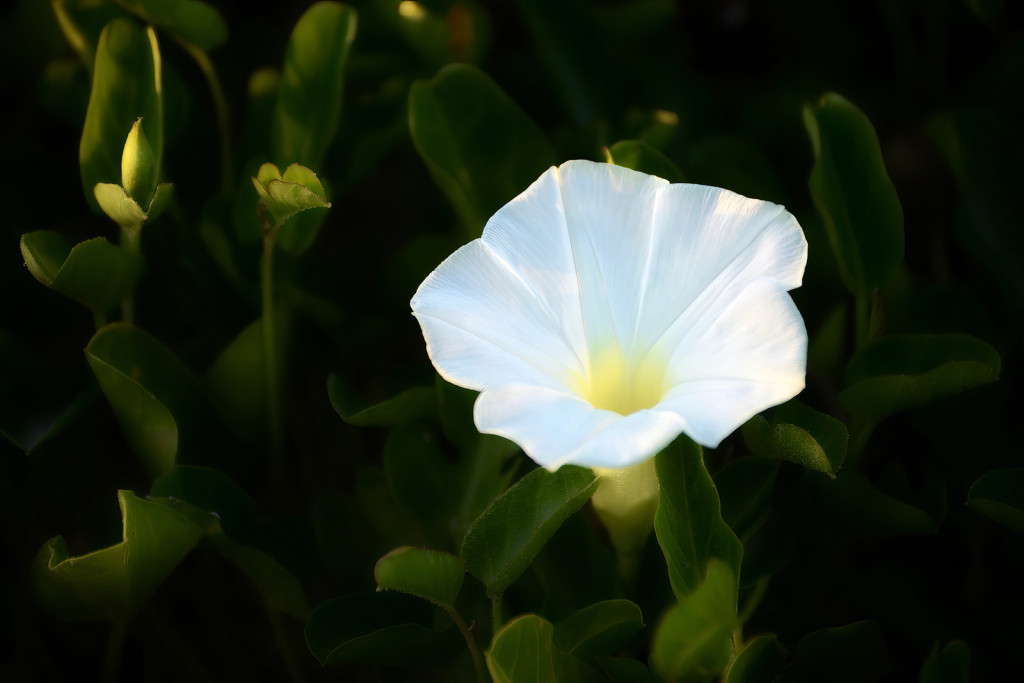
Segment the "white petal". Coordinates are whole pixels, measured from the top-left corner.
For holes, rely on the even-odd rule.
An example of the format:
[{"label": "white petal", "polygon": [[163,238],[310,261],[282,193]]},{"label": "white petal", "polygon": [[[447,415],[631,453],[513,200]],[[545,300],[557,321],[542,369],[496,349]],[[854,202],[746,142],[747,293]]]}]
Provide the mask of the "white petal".
[{"label": "white petal", "polygon": [[550,469],[556,469],[565,463],[590,467],[628,467],[646,460],[668,445],[682,430],[683,421],[672,411],[643,410],[625,417],[613,412],[596,409],[573,393],[526,385],[512,385],[482,392],[476,403],[473,417],[480,432],[500,435],[514,441],[537,463]]},{"label": "white petal", "polygon": [[519,273],[540,302],[545,306],[564,339],[574,350],[584,367],[588,358],[576,271],[558,181],[558,170],[553,166],[524,192],[503,207],[488,221],[481,239],[514,270]]},{"label": "white petal", "polygon": [[665,180],[610,164],[601,164],[585,161],[569,161],[559,168],[560,183],[566,218],[576,269],[588,346],[592,356],[615,345],[627,350],[631,347],[640,305],[644,270],[648,262],[658,189],[667,185]]},{"label": "white petal", "polygon": [[724,438],[756,413],[794,397],[803,389],[806,366],[807,333],[802,319],[784,285],[773,278],[764,278],[748,286],[721,314],[706,316],[695,324],[680,342],[669,360],[665,383],[669,390],[653,411],[672,411],[682,419],[685,433],[707,447],[716,447]]},{"label": "white petal", "polygon": [[635,338],[637,346],[627,351],[641,355],[660,340],[661,352],[674,348],[693,323],[716,308],[724,307],[750,284],[763,277],[775,277],[787,290],[800,286],[807,256],[807,245],[802,231],[794,217],[778,205],[744,197],[723,189],[684,184],[661,187],[652,239],[651,258],[644,274],[643,299],[640,305]]},{"label": "white petal", "polygon": [[574,350],[561,334],[561,327],[523,279],[482,240],[474,240],[457,251],[438,267],[421,285],[410,304],[422,327],[429,355],[435,367],[446,380],[465,387],[479,390],[516,382],[522,382],[563,389],[571,377],[580,375],[583,368]]}]

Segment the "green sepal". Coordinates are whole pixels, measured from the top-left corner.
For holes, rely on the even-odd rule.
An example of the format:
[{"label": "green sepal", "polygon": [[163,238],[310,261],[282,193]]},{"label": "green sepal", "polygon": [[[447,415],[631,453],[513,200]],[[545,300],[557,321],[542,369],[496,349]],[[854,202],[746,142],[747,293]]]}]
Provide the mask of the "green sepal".
[{"label": "green sepal", "polygon": [[137,232],[147,219],[147,215],[135,200],[130,197],[120,185],[109,183],[98,183],[94,188],[95,199],[103,212],[112,220],[129,233]]},{"label": "green sepal", "polygon": [[140,255],[133,254],[99,237],[80,243],[73,248],[58,234],[50,231],[40,231],[22,235],[20,247],[28,270],[42,284],[83,304],[98,313],[107,313],[132,292],[143,270],[144,262]]},{"label": "green sepal", "polygon": [[153,593],[200,540],[203,533],[199,526],[161,505],[136,497],[131,491],[118,491],[123,524],[123,540],[119,544],[78,557],[70,557],[63,538],[59,535],[47,542],[38,553],[31,569],[31,589],[38,603],[48,612],[58,618],[71,621],[123,621],[146,604]]}]

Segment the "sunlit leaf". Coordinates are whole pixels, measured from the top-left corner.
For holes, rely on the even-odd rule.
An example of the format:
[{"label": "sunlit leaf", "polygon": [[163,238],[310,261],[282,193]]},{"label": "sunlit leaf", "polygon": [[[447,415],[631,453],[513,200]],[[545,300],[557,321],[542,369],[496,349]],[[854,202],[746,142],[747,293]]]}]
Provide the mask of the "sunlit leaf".
[{"label": "sunlit leaf", "polygon": [[394,592],[352,594],[330,600],[316,608],[308,618],[305,629],[306,642],[314,657],[324,666],[353,662],[392,666],[427,666],[447,663],[465,650],[466,643],[456,626],[440,632],[431,629],[432,606],[415,596]]},{"label": "sunlit leaf", "polygon": [[1024,468],[994,470],[984,475],[973,484],[968,495],[967,505],[977,511],[1019,533],[1024,535]]},{"label": "sunlit leaf", "polygon": [[136,497],[131,491],[118,491],[123,523],[123,541],[117,545],[77,557],[70,557],[63,537],[57,536],[46,543],[38,554],[32,567],[31,583],[34,596],[42,607],[58,618],[74,621],[108,620],[115,621],[124,620],[148,602],[149,598],[202,537],[202,530],[186,518],[161,505]]},{"label": "sunlit leaf", "polygon": [[453,609],[465,576],[465,566],[462,559],[449,553],[437,550],[404,546],[391,551],[377,562],[374,569],[374,576],[380,590],[395,590],[421,597],[449,610]]},{"label": "sunlit leaf", "polygon": [[736,612],[735,589],[737,578],[728,564],[713,557],[707,564],[707,578],[676,606],[670,609],[662,619],[653,637],[651,653],[651,665],[668,681],[710,681],[719,677],[724,671],[732,656],[732,632],[739,622]]},{"label": "sunlit leaf", "polygon": [[96,201],[101,209],[109,218],[128,231],[138,230],[148,217],[141,207],[130,197],[120,185],[112,183],[97,183],[93,190]]},{"label": "sunlit leaf", "polygon": [[849,412],[866,420],[876,421],[911,407],[993,382],[999,377],[1001,366],[999,354],[987,343],[964,334],[944,334],[940,335],[893,335],[882,338],[861,351],[851,360],[846,372],[847,388],[839,394],[839,402]]},{"label": "sunlit leaf", "polygon": [[501,496],[482,513],[465,534],[460,554],[465,559],[467,570],[485,584],[489,596],[501,593],[519,577],[566,518],[575,512],[593,495],[599,481],[589,469],[572,466],[564,466],[553,473],[541,468],[530,472]]},{"label": "sunlit leaf", "polygon": [[873,621],[862,621],[845,627],[827,628],[810,634],[802,638],[798,644],[796,661],[785,669],[782,674],[774,680],[778,683],[819,683],[826,680],[837,683],[865,683],[880,679],[889,669],[885,643],[879,625]]},{"label": "sunlit leaf", "polygon": [[[684,435],[678,438],[667,448],[656,456],[656,468],[661,489],[659,509],[655,517],[655,532],[667,560],[672,588],[681,602],[704,582],[711,558],[719,558],[729,565],[734,581],[738,578],[742,555],[742,544],[721,516],[718,492],[704,465],[702,448]],[[734,584],[733,595],[734,611],[738,586]]]},{"label": "sunlit leaf", "polygon": [[459,64],[445,67],[430,81],[416,81],[409,92],[409,129],[415,146],[435,181],[457,212],[469,237],[479,237],[489,216],[523,191],[556,161],[551,146],[538,126],[483,72],[471,66]]},{"label": "sunlit leaf", "polygon": [[161,59],[155,33],[151,27],[144,32],[131,19],[114,19],[104,28],[97,46],[91,96],[79,148],[79,157],[83,187],[88,203],[98,215],[102,211],[93,190],[98,183],[121,184],[121,160],[125,141],[135,121],[141,116],[146,122],[148,139],[159,165],[163,150],[163,123]]},{"label": "sunlit leaf", "polygon": [[780,643],[774,635],[759,636],[747,643],[743,649],[737,656],[730,667],[725,683],[771,683],[782,670],[784,662],[788,655],[786,648]]},{"label": "sunlit leaf", "polygon": [[644,626],[641,610],[633,603],[628,600],[608,600],[593,604],[576,612],[555,625],[554,638],[553,642],[556,648],[590,664],[595,664],[598,657],[613,654]]},{"label": "sunlit leaf", "polygon": [[49,231],[40,231],[22,235],[21,250],[27,268],[39,282],[85,305],[99,313],[107,313],[133,291],[144,265],[142,257],[111,244],[100,236],[71,247],[59,234]]},{"label": "sunlit leaf", "polygon": [[869,120],[857,107],[838,94],[828,92],[815,105],[804,107],[804,121],[814,149],[816,160],[810,179],[811,194],[822,218],[844,282],[855,295],[868,297],[874,288],[884,286],[903,261],[904,243],[902,207],[892,182],[887,174],[877,136]]},{"label": "sunlit leaf", "polygon": [[644,142],[633,140],[623,140],[607,148],[613,164],[660,177],[672,183],[682,183],[687,181],[684,175],[671,160],[655,148]]}]

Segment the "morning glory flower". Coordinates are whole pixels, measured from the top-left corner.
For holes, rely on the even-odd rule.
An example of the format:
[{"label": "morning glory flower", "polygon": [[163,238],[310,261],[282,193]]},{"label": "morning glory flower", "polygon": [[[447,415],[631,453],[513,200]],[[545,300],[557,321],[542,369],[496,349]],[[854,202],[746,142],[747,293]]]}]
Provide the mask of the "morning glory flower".
[{"label": "morning glory flower", "polygon": [[681,433],[712,449],[754,414],[794,397],[804,388],[807,339],[804,323],[788,292],[801,284],[808,249],[799,223],[781,206],[713,187],[679,184],[610,164],[571,161],[548,171],[490,218],[481,237],[460,248],[423,281],[411,302],[436,370],[448,381],[480,392],[473,414],[479,431],[512,439],[538,464],[553,470],[567,463],[605,470],[631,467],[647,461]]}]

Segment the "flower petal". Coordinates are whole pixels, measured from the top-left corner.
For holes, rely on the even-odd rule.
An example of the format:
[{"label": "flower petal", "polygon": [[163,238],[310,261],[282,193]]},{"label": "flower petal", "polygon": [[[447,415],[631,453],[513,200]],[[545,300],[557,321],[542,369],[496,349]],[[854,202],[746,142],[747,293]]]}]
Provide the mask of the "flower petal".
[{"label": "flower petal", "polygon": [[596,409],[575,394],[530,385],[511,385],[483,392],[477,400],[474,412],[475,423],[481,432],[499,435],[514,441],[537,463],[552,470],[569,463],[582,466],[618,468],[632,466],[649,458],[665,447],[682,431],[683,421],[672,411],[644,410],[625,416],[609,411]]},{"label": "flower petal", "polygon": [[651,257],[643,275],[643,296],[636,323],[635,347],[626,351],[642,355],[664,336],[675,323],[679,322],[661,345],[673,349],[692,321],[698,320],[714,308],[726,305],[749,285],[762,277],[774,277],[788,290],[800,286],[807,257],[807,243],[796,219],[779,205],[744,197],[724,189],[695,185],[676,184],[660,188],[650,251]]},{"label": "flower petal", "polygon": [[441,264],[420,286],[411,302],[413,313],[421,324],[431,361],[446,380],[465,387],[479,390],[516,382],[522,382],[563,389],[569,380],[583,371],[580,361],[546,308],[521,277],[482,240],[474,240],[458,250]]},{"label": "flower petal", "polygon": [[680,342],[669,360],[665,384],[669,390],[653,411],[670,411],[682,419],[684,431],[698,443],[715,448],[724,438],[756,413],[794,397],[803,389],[806,366],[807,333],[803,321],[784,284],[773,278],[763,278],[744,289],[720,315],[706,315],[694,325]]},{"label": "flower petal", "polygon": [[642,295],[643,273],[649,259],[650,240],[659,188],[667,187],[667,181],[615,165],[581,161],[568,161],[559,168],[560,186],[579,285],[581,303],[589,350],[592,357],[614,346],[628,350],[631,346]]}]

